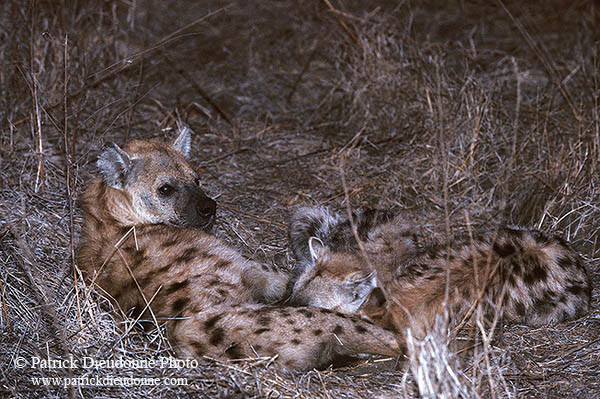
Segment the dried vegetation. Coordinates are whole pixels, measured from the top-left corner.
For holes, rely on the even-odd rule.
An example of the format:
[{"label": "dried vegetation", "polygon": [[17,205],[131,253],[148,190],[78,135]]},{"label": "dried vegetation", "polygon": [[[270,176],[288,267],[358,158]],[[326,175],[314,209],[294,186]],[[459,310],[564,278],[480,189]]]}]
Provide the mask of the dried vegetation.
[{"label": "dried vegetation", "polygon": [[[104,142],[169,136],[179,118],[194,130],[194,161],[202,168],[206,191],[220,202],[218,234],[249,255],[284,267],[293,266],[287,248],[286,225],[291,209],[302,204],[393,207],[410,212],[423,231],[442,238],[473,226],[501,223],[523,224],[565,234],[584,255],[598,286],[600,203],[599,31],[600,7],[595,1],[380,1],[339,0],[281,1],[121,1],[9,0],[0,5],[0,395],[14,398],[61,397],[281,397],[285,398],[444,397],[528,397],[592,398],[600,396],[600,316],[596,289],[591,314],[579,320],[538,330],[510,324],[492,333],[482,328],[465,329],[458,334],[477,346],[464,352],[448,345],[443,328],[424,342],[412,342],[409,362],[373,362],[358,368],[304,373],[281,371],[265,360],[223,364],[205,358],[198,368],[102,369],[20,369],[14,364],[17,357],[154,359],[171,353],[160,329],[145,333],[122,323],[99,293],[84,284],[71,262],[82,219],[75,200],[93,171],[93,162]],[[87,376],[186,377],[187,386],[127,387],[35,387],[30,378]]]}]

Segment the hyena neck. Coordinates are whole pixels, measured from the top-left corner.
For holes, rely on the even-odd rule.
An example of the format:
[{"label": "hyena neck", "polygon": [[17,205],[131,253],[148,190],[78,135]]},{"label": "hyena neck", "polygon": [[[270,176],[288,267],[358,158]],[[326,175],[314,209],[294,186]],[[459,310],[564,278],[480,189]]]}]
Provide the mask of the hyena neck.
[{"label": "hyena neck", "polygon": [[84,211],[84,229],[94,229],[103,232],[103,235],[123,231],[121,230],[135,226],[139,226],[143,224],[136,216],[131,202],[125,193],[108,186],[100,179],[94,179],[83,194],[81,205]]}]

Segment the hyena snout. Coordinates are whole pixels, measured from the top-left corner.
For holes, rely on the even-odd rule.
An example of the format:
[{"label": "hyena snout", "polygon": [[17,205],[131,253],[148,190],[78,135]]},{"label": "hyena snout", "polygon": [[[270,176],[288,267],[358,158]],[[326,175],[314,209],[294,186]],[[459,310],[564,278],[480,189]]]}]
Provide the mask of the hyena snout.
[{"label": "hyena snout", "polygon": [[216,213],[216,202],[212,199],[205,195],[199,199],[196,205],[196,210],[199,216],[204,219],[208,220],[213,219]]},{"label": "hyena snout", "polygon": [[181,218],[180,223],[174,223],[203,230],[209,230],[212,226],[214,224],[216,212],[216,202],[205,194],[204,192],[196,187],[197,188],[190,188],[187,192],[187,200],[181,204],[180,212]]}]

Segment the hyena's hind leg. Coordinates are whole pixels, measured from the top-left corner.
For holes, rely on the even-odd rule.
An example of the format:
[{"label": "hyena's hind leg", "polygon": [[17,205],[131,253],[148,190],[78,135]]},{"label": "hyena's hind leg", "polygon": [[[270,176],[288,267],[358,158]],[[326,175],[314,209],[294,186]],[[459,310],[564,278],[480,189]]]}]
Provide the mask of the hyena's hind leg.
[{"label": "hyena's hind leg", "polygon": [[304,370],[327,367],[340,357],[357,357],[362,354],[375,354],[393,356],[400,356],[403,351],[393,333],[358,318],[324,309],[307,307],[275,307],[259,305],[246,304],[242,305],[223,305],[179,321],[171,330],[179,354],[185,357],[198,357],[205,356],[222,359],[239,359],[276,356],[277,363],[288,368]]},{"label": "hyena's hind leg", "polygon": [[562,238],[535,230],[515,228],[503,228],[498,232],[498,236],[493,246],[495,252],[501,256],[506,264],[503,278],[506,292],[504,313],[509,317],[533,326],[556,323],[581,316],[589,310],[592,290],[590,275],[583,260]]}]

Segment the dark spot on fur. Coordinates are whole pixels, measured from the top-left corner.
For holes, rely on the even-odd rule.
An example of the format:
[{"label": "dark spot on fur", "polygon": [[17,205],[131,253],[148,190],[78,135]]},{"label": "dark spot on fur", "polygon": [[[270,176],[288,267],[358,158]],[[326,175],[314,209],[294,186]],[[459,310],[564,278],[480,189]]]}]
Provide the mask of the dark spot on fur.
[{"label": "dark spot on fur", "polygon": [[185,297],[184,298],[180,298],[175,301],[172,306],[172,311],[176,314],[182,311],[189,303],[189,298]]},{"label": "dark spot on fur", "polygon": [[256,330],[255,329],[254,334],[259,335],[265,332],[270,331],[270,329],[268,328],[260,328]]},{"label": "dark spot on fur", "polygon": [[194,259],[197,254],[198,250],[195,247],[191,247],[184,250],[182,254],[175,258],[174,262],[177,263],[187,263]]},{"label": "dark spot on fur", "polygon": [[217,293],[221,296],[223,297],[227,297],[229,293],[227,290],[221,289],[217,289]]},{"label": "dark spot on fur", "polygon": [[514,287],[516,284],[516,280],[514,275],[512,274],[511,273],[508,277],[508,283],[509,285]]},{"label": "dark spot on fur", "polygon": [[188,279],[183,281],[171,284],[168,288],[165,289],[164,294],[165,295],[170,295],[178,291],[187,287],[189,283]]},{"label": "dark spot on fur", "polygon": [[271,318],[268,316],[262,315],[258,317],[257,322],[258,324],[266,326],[269,326],[271,322]]},{"label": "dark spot on fur", "polygon": [[322,308],[321,310],[320,308],[320,312],[324,314],[331,314],[334,312],[329,309]]},{"label": "dark spot on fur", "polygon": [[146,256],[145,255],[145,249],[141,248],[140,251],[136,251],[134,255],[133,254],[133,259],[131,269],[134,270],[136,269],[147,260]]},{"label": "dark spot on fur", "polygon": [[205,321],[204,326],[205,329],[208,330],[212,329],[220,319],[221,319],[222,315],[218,314],[214,316]]},{"label": "dark spot on fur", "polygon": [[296,322],[293,318],[289,318],[285,320],[287,324],[291,325],[295,325],[296,323]]},{"label": "dark spot on fur", "polygon": [[423,276],[425,272],[429,270],[429,266],[427,264],[421,263],[416,263],[418,264],[413,264],[407,265],[403,274],[408,277],[418,278],[419,277]]},{"label": "dark spot on fur", "polygon": [[219,327],[216,327],[212,332],[210,337],[210,341],[209,341],[211,345],[216,346],[220,344],[223,340],[225,335],[223,329]]},{"label": "dark spot on fur", "polygon": [[135,285],[134,281],[130,279],[130,280],[126,281],[120,288],[119,287],[113,295],[114,298],[118,301],[124,293],[126,293],[134,289]]},{"label": "dark spot on fur", "polygon": [[321,335],[323,331],[320,329],[315,329],[317,330],[313,330],[313,335],[315,336],[319,336]]},{"label": "dark spot on fur", "polygon": [[498,243],[494,243],[493,248],[496,253],[500,256],[502,257],[506,257],[511,255],[515,253],[515,249],[514,246],[509,243],[502,245]]},{"label": "dark spot on fur", "polygon": [[514,304],[515,310],[518,315],[522,316],[524,315],[526,311],[526,307],[525,306],[522,302],[516,301]]},{"label": "dark spot on fur", "polygon": [[550,290],[545,290],[543,293],[543,301],[546,302],[554,302],[558,296],[559,295],[555,292]]},{"label": "dark spot on fur", "polygon": [[342,326],[338,325],[336,325],[332,331],[335,334],[340,334],[344,331],[343,330]]},{"label": "dark spot on fur", "polygon": [[362,334],[367,332],[367,329],[361,325],[357,325],[356,324],[355,329],[357,333],[361,333]]},{"label": "dark spot on fur", "polygon": [[269,270],[267,266],[263,264],[261,266],[262,270],[267,271]]},{"label": "dark spot on fur", "polygon": [[225,350],[225,354],[228,358],[233,359],[237,359],[244,358],[245,356],[238,344],[233,344]]},{"label": "dark spot on fur", "polygon": [[170,247],[176,245],[178,241],[175,239],[168,239],[170,240],[163,241],[161,244],[161,248],[165,249]]},{"label": "dark spot on fur", "polygon": [[227,260],[223,259],[221,259],[215,263],[215,268],[219,269],[227,267],[232,264],[231,263],[231,262]]},{"label": "dark spot on fur", "polygon": [[566,270],[570,269],[572,265],[572,261],[570,257],[566,256],[560,256],[557,261],[558,265],[563,269]]},{"label": "dark spot on fur", "polygon": [[523,234],[526,231],[519,229],[514,229],[507,228],[503,229],[505,230],[511,234],[513,236],[517,238],[522,238]]},{"label": "dark spot on fur", "polygon": [[555,306],[554,302],[549,300],[549,299],[545,294],[545,296],[541,298],[537,298],[533,301],[532,306],[538,314],[548,314],[552,312],[554,310]]},{"label": "dark spot on fur", "polygon": [[204,347],[201,343],[196,341],[192,341],[189,345],[194,348],[194,351],[196,355],[201,356],[205,353]]},{"label": "dark spot on fur", "polygon": [[294,333],[298,334],[302,332],[302,329],[298,328],[294,328],[293,331]]},{"label": "dark spot on fur", "polygon": [[585,273],[587,273],[587,271],[580,257],[578,256],[576,256],[575,261],[576,268],[584,272]]},{"label": "dark spot on fur", "polygon": [[512,261],[511,259],[512,273],[517,276],[521,276],[522,272],[522,268],[518,261],[517,261],[513,259]]},{"label": "dark spot on fur", "polygon": [[299,339],[295,338],[290,341],[290,342],[295,345],[298,345],[302,342]]},{"label": "dark spot on fur", "polygon": [[168,263],[155,270],[155,272],[153,273],[149,273],[145,278],[149,280],[150,277],[155,278],[155,277],[160,275],[169,270],[172,265],[172,263]]},{"label": "dark spot on fur", "polygon": [[547,277],[547,272],[541,265],[537,264],[535,264],[535,266],[525,274],[524,279],[526,283],[526,284],[530,285],[535,283],[539,281],[545,281]]},{"label": "dark spot on fur", "polygon": [[198,252],[197,257],[200,259],[210,259],[214,257],[214,254],[207,250],[198,250]]},{"label": "dark spot on fur", "polygon": [[309,319],[313,317],[313,313],[311,311],[304,309],[300,309],[299,312],[300,313],[305,316],[305,317]]},{"label": "dark spot on fur", "polygon": [[582,286],[573,284],[573,285],[568,286],[566,289],[566,291],[573,295],[578,296],[584,291],[584,288]]},{"label": "dark spot on fur", "polygon": [[567,302],[567,296],[564,294],[562,294],[558,297],[557,302],[563,303],[563,304]]},{"label": "dark spot on fur", "polygon": [[208,284],[208,287],[211,288],[217,285],[221,285],[219,284],[221,283],[219,279],[215,279],[211,280]]}]

